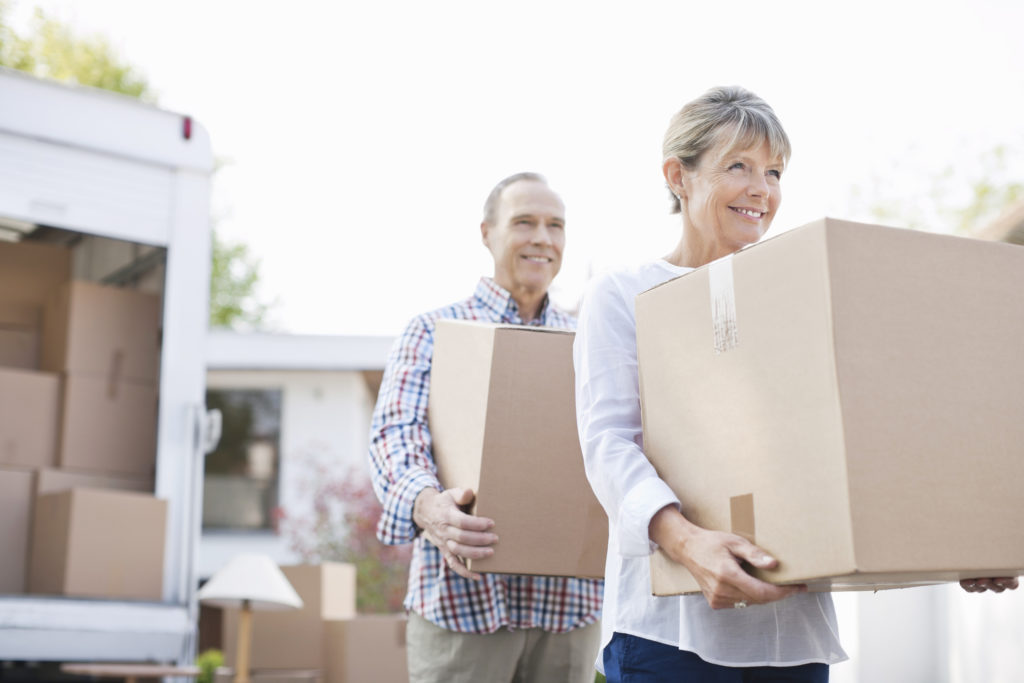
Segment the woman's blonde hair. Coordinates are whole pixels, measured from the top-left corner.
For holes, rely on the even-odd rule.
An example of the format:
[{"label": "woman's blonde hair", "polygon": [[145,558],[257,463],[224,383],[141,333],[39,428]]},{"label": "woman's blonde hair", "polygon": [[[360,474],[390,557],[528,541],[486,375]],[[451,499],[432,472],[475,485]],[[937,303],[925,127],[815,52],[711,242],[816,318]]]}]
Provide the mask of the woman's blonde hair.
[{"label": "woman's blonde hair", "polygon": [[[714,87],[696,99],[688,103],[672,117],[663,139],[663,161],[677,157],[688,168],[695,168],[702,154],[723,140],[727,149],[749,149],[767,140],[772,155],[787,163],[791,152],[789,139],[775,113],[765,101],[753,93],[739,86]],[[679,199],[672,194],[672,214],[681,211]]]}]

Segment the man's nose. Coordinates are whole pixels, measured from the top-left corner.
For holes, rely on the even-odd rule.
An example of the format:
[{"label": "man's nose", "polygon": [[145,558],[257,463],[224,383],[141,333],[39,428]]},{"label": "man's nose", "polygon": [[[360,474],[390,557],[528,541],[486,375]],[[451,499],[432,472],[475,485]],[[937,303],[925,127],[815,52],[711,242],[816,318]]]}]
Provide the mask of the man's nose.
[{"label": "man's nose", "polygon": [[552,228],[542,222],[540,222],[534,231],[533,236],[533,242],[536,244],[549,245],[553,244],[552,233]]}]

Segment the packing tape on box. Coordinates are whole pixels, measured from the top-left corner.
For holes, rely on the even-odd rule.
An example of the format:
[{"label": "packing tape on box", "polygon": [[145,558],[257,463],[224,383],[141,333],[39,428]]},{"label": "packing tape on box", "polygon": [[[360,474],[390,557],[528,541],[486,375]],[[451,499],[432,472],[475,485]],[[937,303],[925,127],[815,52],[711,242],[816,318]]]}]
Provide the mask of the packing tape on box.
[{"label": "packing tape on box", "polygon": [[716,354],[720,354],[735,348],[738,344],[738,339],[732,254],[709,263],[708,270],[711,310],[714,339],[714,346]]},{"label": "packing tape on box", "polygon": [[753,493],[730,497],[731,531],[755,544],[756,532],[754,510]]},{"label": "packing tape on box", "polygon": [[118,391],[118,385],[121,379],[123,360],[124,354],[122,350],[116,350],[113,354],[108,379],[108,388],[107,395],[110,400],[116,400]]}]

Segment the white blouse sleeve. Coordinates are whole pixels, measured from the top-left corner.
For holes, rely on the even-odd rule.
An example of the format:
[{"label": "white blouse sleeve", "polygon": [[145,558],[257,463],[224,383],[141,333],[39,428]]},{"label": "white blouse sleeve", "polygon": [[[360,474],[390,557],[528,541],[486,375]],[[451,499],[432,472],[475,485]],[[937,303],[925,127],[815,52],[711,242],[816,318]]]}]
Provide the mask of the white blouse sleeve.
[{"label": "white blouse sleeve", "polygon": [[616,535],[620,554],[625,557],[641,557],[650,554],[656,546],[650,541],[648,531],[650,520],[657,511],[669,504],[679,505],[679,500],[665,482],[660,479],[642,451],[642,430],[635,329],[634,293],[623,287],[613,275],[601,277],[590,286],[581,308],[574,345],[577,422],[588,480],[609,518],[611,533]]}]

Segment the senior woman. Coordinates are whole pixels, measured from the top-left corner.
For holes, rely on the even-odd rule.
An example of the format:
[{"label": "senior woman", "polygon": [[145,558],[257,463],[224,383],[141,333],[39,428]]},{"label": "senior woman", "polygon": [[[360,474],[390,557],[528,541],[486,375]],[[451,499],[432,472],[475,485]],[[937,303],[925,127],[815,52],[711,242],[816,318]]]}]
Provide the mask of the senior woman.
[{"label": "senior woman", "polygon": [[[682,108],[672,120],[663,140],[663,173],[683,225],[678,245],[664,258],[627,271],[608,274],[594,281],[583,301],[575,344],[578,422],[588,478],[611,520],[602,624],[603,651],[598,665],[610,681],[828,681],[828,665],[844,660],[830,593],[808,593],[803,586],[777,586],[754,578],[742,569],[741,561],[769,570],[778,562],[741,536],[698,528],[681,514],[679,500],[658,476],[643,452],[635,334],[634,297],[652,287],[756,242],[770,226],[781,201],[780,180],[791,152],[789,140],[774,112],[762,99],[740,87],[714,88]],[[686,566],[697,580],[704,595],[661,597],[651,596],[648,556],[658,546],[674,560]]]},{"label": "senior woman", "polygon": [[[829,593],[808,593],[805,586],[778,586],[756,579],[742,569],[744,562],[770,571],[778,561],[740,536],[699,528],[681,514],[679,500],[657,474],[643,453],[635,331],[634,299],[638,293],[758,241],[771,224],[781,201],[781,177],[790,155],[790,142],[774,112],[761,98],[739,87],[715,88],[683,107],[673,118],[663,140],[663,173],[683,224],[678,245],[666,257],[631,270],[608,274],[591,284],[580,312],[574,349],[578,425],[589,481],[609,516],[610,526],[602,623],[602,654],[597,664],[610,681],[694,681],[717,683],[768,681],[827,682],[829,665],[847,658],[838,640],[834,607]],[[696,579],[704,595],[661,597],[651,596],[648,556],[656,546],[688,569]],[[967,592],[1001,591],[1018,587],[1017,578],[961,581]]]}]

